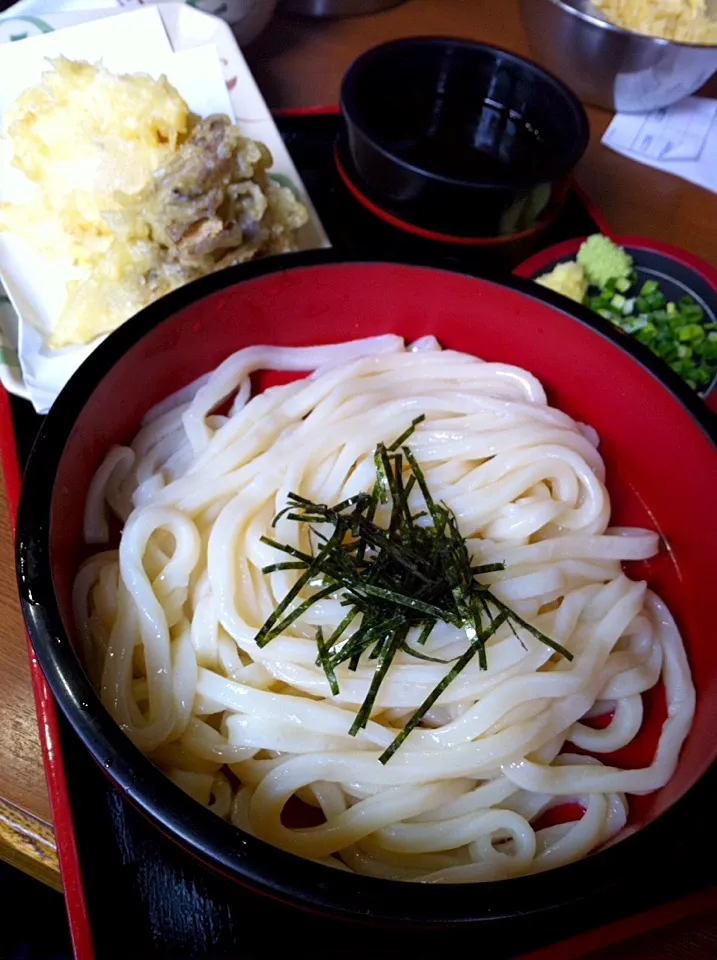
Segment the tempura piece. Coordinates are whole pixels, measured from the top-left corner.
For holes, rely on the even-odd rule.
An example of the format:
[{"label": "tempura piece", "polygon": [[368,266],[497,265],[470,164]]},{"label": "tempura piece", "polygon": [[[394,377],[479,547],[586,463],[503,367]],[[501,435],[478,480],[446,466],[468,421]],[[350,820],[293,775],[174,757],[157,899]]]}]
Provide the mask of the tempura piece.
[{"label": "tempura piece", "polygon": [[116,193],[133,194],[145,187],[153,171],[166,163],[189,132],[191,115],[186,103],[164,76],[156,80],[144,74],[114,75],[100,65],[72,61],[62,57],[51,61],[52,69],[44,73],[40,84],[28,89],[19,97],[8,116],[8,135],[13,147],[13,164],[38,188],[32,204],[0,204],[0,230],[11,232],[48,256],[69,259],[77,265],[92,266],[102,258],[113,240],[103,213],[117,209]]},{"label": "tempura piece", "polygon": [[296,248],[295,232],[309,219],[306,209],[288,188],[278,185],[265,173],[273,160],[266,146],[244,137],[227,117],[216,115],[201,121],[165,167],[155,172],[146,188],[137,194],[119,198],[119,209],[105,216],[114,242],[88,279],[76,285],[49,343],[52,348],[88,342],[114,329],[147,304],[187,282],[227,266],[250,260],[255,256],[287,252]]}]

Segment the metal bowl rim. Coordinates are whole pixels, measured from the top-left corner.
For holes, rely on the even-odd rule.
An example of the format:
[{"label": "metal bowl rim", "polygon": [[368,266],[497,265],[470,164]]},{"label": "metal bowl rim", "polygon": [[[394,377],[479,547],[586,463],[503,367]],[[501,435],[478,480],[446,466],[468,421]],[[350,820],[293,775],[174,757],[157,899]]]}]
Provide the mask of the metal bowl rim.
[{"label": "metal bowl rim", "polygon": [[[644,34],[625,28],[581,10],[573,6],[565,0],[544,0],[569,15],[600,29],[666,48],[670,47],[697,50],[717,50],[717,44],[704,44],[683,42]],[[528,0],[529,3],[535,0]]]}]

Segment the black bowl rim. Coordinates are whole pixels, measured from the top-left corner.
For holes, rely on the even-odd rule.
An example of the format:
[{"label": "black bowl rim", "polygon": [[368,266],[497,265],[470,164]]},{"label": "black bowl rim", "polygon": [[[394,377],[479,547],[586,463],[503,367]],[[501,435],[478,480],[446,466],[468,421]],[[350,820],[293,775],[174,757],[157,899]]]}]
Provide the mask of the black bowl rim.
[{"label": "black bowl rim", "polygon": [[214,870],[253,890],[311,912],[366,924],[421,927],[471,924],[547,912],[597,896],[624,896],[625,881],[639,882],[646,872],[658,876],[664,871],[666,844],[680,835],[684,806],[696,783],[653,823],[581,861],[552,870],[547,884],[541,874],[480,885],[480,898],[476,898],[476,884],[431,885],[367,878],[298,858],[240,831],[193,801],[140,752],[105,710],[84,671],[62,622],[52,580],[49,546],[52,496],[57,469],[76,419],[105,374],[124,353],[161,322],[203,298],[247,281],[287,270],[351,264],[392,264],[467,276],[516,291],[534,301],[545,303],[623,350],[675,397],[717,449],[717,420],[676,375],[636,341],[628,343],[609,324],[582,307],[567,308],[565,298],[513,276],[496,281],[474,271],[420,259],[348,256],[328,250],[290,254],[229,268],[195,281],[148,306],[101,343],[67,384],[43,422],[26,466],[18,515],[16,549],[18,584],[23,612],[33,649],[51,690],[76,734],[121,793],[162,831]]},{"label": "black bowl rim", "polygon": [[500,56],[533,75],[542,77],[560,94],[573,110],[577,126],[577,135],[571,149],[560,155],[549,178],[549,182],[557,182],[569,174],[585,154],[590,140],[590,126],[585,108],[576,95],[562,80],[530,59],[498,46],[451,36],[425,35],[390,40],[371,48],[355,59],[344,76],[340,93],[340,109],[346,123],[360,133],[375,151],[399,167],[421,176],[430,181],[457,188],[475,191],[528,189],[546,181],[546,177],[473,181],[435,173],[412,163],[379,143],[368,125],[361,123],[355,108],[358,94],[357,88],[361,81],[360,73],[376,60],[389,53],[426,45],[449,45]]}]

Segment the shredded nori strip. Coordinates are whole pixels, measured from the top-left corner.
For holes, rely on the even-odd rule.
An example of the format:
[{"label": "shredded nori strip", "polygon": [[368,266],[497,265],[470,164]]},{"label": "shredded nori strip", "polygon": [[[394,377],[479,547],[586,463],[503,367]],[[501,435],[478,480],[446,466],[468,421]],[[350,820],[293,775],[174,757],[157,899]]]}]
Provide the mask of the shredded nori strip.
[{"label": "shredded nori strip", "polygon": [[[454,664],[378,759],[385,764],[475,656],[481,669],[487,669],[486,644],[505,623],[517,638],[520,628],[570,661],[573,654],[532,625],[491,592],[477,577],[506,569],[503,563],[474,564],[454,512],[444,503],[434,501],[423,472],[406,442],[426,416],[419,416],[392,444],[379,443],[375,452],[376,481],[370,494],[359,493],[333,506],[315,503],[295,493],[288,494],[288,505],[275,516],[272,528],[282,519],[308,526],[310,545],[314,534],[322,545],[311,554],[264,536],[261,542],[295,559],[263,567],[265,574],[293,569],[302,573],[256,635],[260,648],[282,633],[315,603],[335,593],[348,611],[327,640],[321,627],[316,630],[317,658],[334,697],[341,692],[335,669],[345,662],[355,672],[364,656],[376,665],[369,689],[349,731],[353,737],[367,726],[383,682],[399,650],[427,663]],[[450,660],[430,656],[421,650],[439,620],[465,629],[469,645],[464,654]],[[408,500],[417,486],[427,509],[412,514]],[[375,523],[379,505],[391,505],[388,528]],[[420,631],[414,647],[407,642],[411,629]],[[316,529],[317,525],[333,528],[330,536]],[[317,588],[307,598],[302,592],[311,587]],[[360,614],[359,626],[349,631]]]}]

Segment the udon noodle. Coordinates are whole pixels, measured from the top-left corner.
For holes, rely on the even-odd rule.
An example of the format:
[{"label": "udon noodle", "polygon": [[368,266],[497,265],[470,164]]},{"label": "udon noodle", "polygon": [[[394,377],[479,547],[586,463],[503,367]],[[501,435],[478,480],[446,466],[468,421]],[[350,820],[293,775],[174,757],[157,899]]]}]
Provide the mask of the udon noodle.
[{"label": "udon noodle", "polygon": [[[131,446],[111,449],[90,485],[84,518],[87,543],[110,545],[107,506],[123,525],[118,549],[101,549],[82,566],[74,588],[74,615],[87,666],[107,709],[132,740],[186,792],[246,832],[303,857],[370,876],[432,882],[484,881],[535,873],[579,859],[615,836],[627,822],[627,795],[654,792],[669,781],[693,717],[695,695],[680,635],[663,601],[623,573],[620,562],[652,557],[658,550],[658,535],[646,529],[609,528],[610,506],[596,433],[548,404],[541,384],[527,371],[440,348],[432,337],[406,347],[400,337],[385,337],[315,348],[252,347],[235,353],[210,374],[150,411]],[[331,631],[344,615],[340,592],[323,599],[263,649],[254,640],[259,629],[296,580],[296,570],[261,571],[283,557],[261,540],[292,491],[326,505],[372,488],[376,445],[398,436],[418,414],[426,414],[410,442],[435,497],[453,510],[471,553],[479,563],[504,562],[506,568],[481,578],[501,600],[575,655],[570,663],[526,632],[503,625],[487,644],[487,671],[473,659],[387,764],[377,760],[448,669],[399,652],[381,688],[366,729],[354,737],[347,733],[375,670],[365,657],[354,671],[338,668],[339,695],[333,696],[317,658],[316,627]],[[645,769],[618,769],[597,759],[630,743],[642,727],[643,693],[663,680],[668,710],[654,759]],[[467,649],[466,631],[440,622],[422,649],[447,660]],[[251,397],[250,374],[264,369],[314,373]],[[316,809],[313,826],[288,826],[282,812],[293,797]],[[307,531],[283,516],[271,536],[307,550]],[[568,803],[584,808],[581,820],[550,825],[545,812]],[[612,713],[612,722],[598,730],[588,718]]]}]

